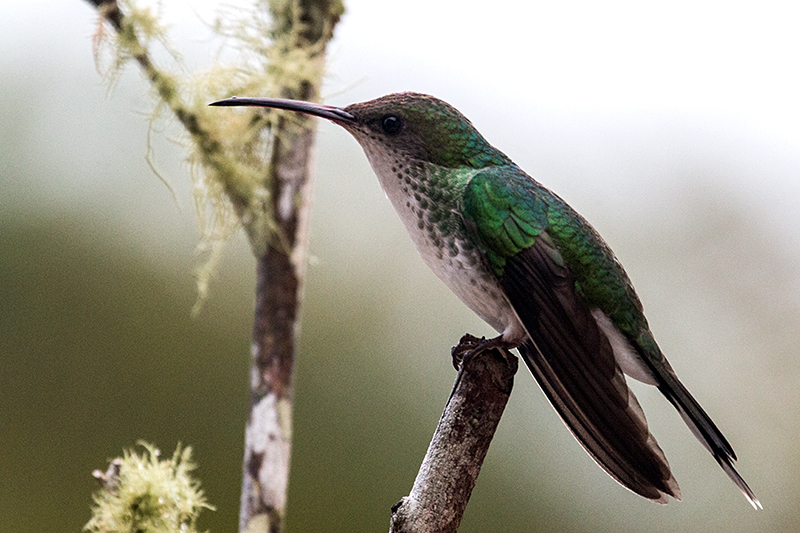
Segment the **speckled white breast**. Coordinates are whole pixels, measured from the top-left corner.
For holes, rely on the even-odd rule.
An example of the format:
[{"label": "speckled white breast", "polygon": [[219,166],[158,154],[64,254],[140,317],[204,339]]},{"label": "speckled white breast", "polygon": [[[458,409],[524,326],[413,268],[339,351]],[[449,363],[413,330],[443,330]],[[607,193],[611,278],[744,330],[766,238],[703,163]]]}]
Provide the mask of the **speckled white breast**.
[{"label": "speckled white breast", "polygon": [[525,335],[524,329],[504,295],[493,273],[488,270],[480,253],[468,240],[460,211],[460,202],[465,186],[478,171],[471,169],[456,171],[414,162],[409,163],[393,157],[384,150],[372,150],[364,146],[368,158],[385,192],[401,219],[424,262],[471,310],[510,341],[519,342]]}]

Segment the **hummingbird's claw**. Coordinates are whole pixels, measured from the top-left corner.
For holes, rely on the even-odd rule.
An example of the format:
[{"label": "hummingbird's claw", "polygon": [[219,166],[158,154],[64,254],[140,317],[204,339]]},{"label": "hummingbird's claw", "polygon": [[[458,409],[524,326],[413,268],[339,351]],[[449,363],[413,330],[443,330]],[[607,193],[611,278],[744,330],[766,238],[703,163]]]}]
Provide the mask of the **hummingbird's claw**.
[{"label": "hummingbird's claw", "polygon": [[478,338],[472,335],[467,333],[460,338],[458,345],[451,348],[451,355],[454,368],[458,371],[468,360],[481,350],[479,348],[481,344],[485,342],[485,337]]}]

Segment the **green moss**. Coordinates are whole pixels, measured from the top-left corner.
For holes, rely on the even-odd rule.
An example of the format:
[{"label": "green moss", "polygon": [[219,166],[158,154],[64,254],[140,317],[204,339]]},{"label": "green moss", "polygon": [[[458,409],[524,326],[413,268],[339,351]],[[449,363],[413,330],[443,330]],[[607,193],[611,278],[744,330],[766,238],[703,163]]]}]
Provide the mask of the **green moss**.
[{"label": "green moss", "polygon": [[195,467],[191,460],[191,448],[181,449],[179,444],[170,460],[159,460],[160,451],[150,444],[140,443],[144,450],[141,455],[126,449],[122,458],[114,461],[106,474],[94,473],[104,487],[95,494],[91,520],[83,527],[86,531],[100,533],[195,533],[198,516],[202,509],[214,509],[206,501],[198,482],[191,478],[190,473]]}]

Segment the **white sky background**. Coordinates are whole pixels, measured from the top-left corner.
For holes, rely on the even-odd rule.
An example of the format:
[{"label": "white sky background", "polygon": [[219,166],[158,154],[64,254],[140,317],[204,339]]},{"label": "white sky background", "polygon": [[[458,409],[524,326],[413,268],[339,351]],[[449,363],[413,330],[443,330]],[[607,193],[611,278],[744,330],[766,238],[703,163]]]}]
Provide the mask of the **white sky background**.
[{"label": "white sky background", "polygon": [[[783,141],[799,143],[800,103],[800,37],[797,7],[790,2],[733,3],[720,1],[627,2],[611,1],[520,2],[513,0],[496,0],[492,2],[411,0],[400,2],[378,2],[371,0],[348,0],[346,16],[336,30],[331,69],[338,90],[358,82],[379,88],[392,83],[396,92],[411,84],[420,91],[450,85],[461,88],[462,93],[495,98],[513,108],[524,104],[569,112],[616,113],[625,115],[642,112],[690,113],[727,120]],[[207,20],[212,17],[218,2],[165,0],[162,5],[168,18],[175,21],[175,31],[192,27],[192,11]]]},{"label": "white sky background", "polygon": [[[476,84],[475,90],[489,90],[501,96],[525,98],[559,108],[628,113],[639,110],[679,110],[735,116],[754,126],[796,136],[798,80],[796,69],[800,39],[796,30],[797,14],[789,2],[752,4],[702,1],[682,2],[459,2],[456,10],[450,2],[402,2],[389,9],[384,2],[356,1],[347,3],[351,13],[339,30],[341,48],[348,48],[358,43],[368,43],[374,56],[384,56],[388,63],[401,59],[441,70],[444,76],[459,76]],[[499,80],[516,82],[503,91]]]},{"label": "white sky background", "polygon": [[[344,87],[358,81],[377,87],[390,81],[402,88],[403,83],[436,87],[449,83],[470,94],[489,95],[514,107],[523,103],[572,112],[623,113],[662,111],[698,114],[728,119],[788,142],[798,143],[800,34],[797,30],[798,10],[792,2],[733,3],[718,1],[626,2],[614,1],[517,2],[512,0],[445,2],[410,0],[402,2],[378,2],[371,0],[347,0],[347,13],[336,31],[331,72]],[[87,19],[71,21],[91,28],[89,7],[74,9],[79,0],[39,1],[3,0],[3,46],[34,38],[34,31],[53,29],[82,13]],[[211,20],[219,3],[210,1],[163,0],[162,6],[177,38],[201,42],[208,34],[196,18]],[[421,82],[435,71],[440,79]]]}]

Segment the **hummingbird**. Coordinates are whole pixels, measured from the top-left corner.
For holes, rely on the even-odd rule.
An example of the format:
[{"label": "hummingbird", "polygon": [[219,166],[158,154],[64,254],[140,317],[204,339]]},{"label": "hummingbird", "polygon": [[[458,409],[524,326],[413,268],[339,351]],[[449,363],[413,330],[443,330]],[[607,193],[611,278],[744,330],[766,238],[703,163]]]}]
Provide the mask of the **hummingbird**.
[{"label": "hummingbird", "polygon": [[379,181],[427,266],[473,311],[500,334],[480,343],[480,347],[516,348],[561,419],[592,458],[616,481],[642,497],[661,503],[680,498],[680,490],[662,450],[650,432],[644,414],[625,376],[657,387],[754,508],[762,508],[761,502],[733,466],[737,456],[726,438],[679,379],[656,342],[644,314],[643,307],[624,268],[595,229],[555,193],[544,187],[485,139],[462,113],[446,102],[428,95],[405,91],[342,108],[289,99],[234,97],[209,104],[215,106],[255,106],[287,110],[327,119],[348,131],[361,145]]}]

